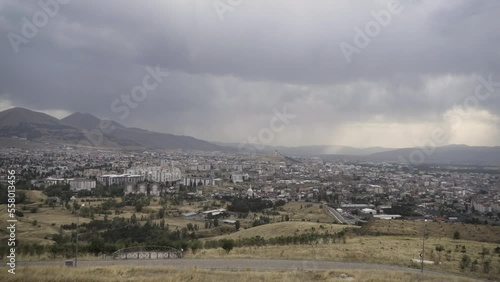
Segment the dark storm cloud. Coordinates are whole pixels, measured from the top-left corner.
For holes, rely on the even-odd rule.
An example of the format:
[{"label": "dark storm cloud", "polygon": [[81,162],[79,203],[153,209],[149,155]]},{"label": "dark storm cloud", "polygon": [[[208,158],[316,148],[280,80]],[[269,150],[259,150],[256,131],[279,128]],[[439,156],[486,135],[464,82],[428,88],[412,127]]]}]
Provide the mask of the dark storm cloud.
[{"label": "dark storm cloud", "polygon": [[[441,122],[445,113],[474,93],[477,82],[474,76],[493,74],[493,80],[500,81],[498,15],[500,3],[492,1],[401,1],[401,13],[392,15],[390,21],[369,44],[351,57],[349,64],[339,46],[343,42],[355,46],[356,27],[363,31],[367,23],[374,20],[373,12],[387,11],[388,1],[359,2],[345,1],[248,1],[219,17],[211,1],[154,1],[145,3],[132,1],[72,1],[60,6],[60,10],[28,43],[20,45],[16,55],[6,34],[13,33],[22,35],[23,16],[29,19],[42,8],[35,2],[0,1],[0,28],[2,35],[0,42],[0,98],[14,105],[41,110],[58,110],[89,112],[130,125],[166,132],[188,134],[207,139],[238,141],[266,126],[275,109],[288,108],[299,116],[276,141],[292,144],[328,143],[338,128],[350,123],[359,123],[377,120],[387,123]],[[110,108],[113,101],[131,93],[131,89],[140,84],[147,73],[146,66],[159,67],[172,73],[133,110],[125,120]],[[478,107],[499,115],[500,101],[498,91]]]}]

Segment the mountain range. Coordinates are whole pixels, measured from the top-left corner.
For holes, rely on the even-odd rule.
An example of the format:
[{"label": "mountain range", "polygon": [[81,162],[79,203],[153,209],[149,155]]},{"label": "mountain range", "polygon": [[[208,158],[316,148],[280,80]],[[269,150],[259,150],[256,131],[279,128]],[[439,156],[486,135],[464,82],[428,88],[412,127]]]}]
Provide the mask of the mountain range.
[{"label": "mountain range", "polygon": [[404,162],[412,159],[426,163],[500,166],[500,147],[477,147],[462,145],[451,145],[432,148],[430,153],[418,148],[406,148],[400,149],[376,147],[364,148],[358,148],[346,146],[328,145],[288,147],[282,146],[266,146],[247,144],[242,148],[238,143],[209,142],[191,137],[150,131],[137,128],[126,127],[114,121],[100,119],[88,113],[74,113],[60,120],[47,114],[22,108],[13,108],[0,112],[0,145],[12,147],[14,138],[21,138],[36,143],[43,143],[90,146],[110,148],[145,149],[171,149],[217,151],[240,151],[252,153],[272,153],[277,151],[282,155],[305,156],[322,156],[327,159],[350,161],[397,162]]},{"label": "mountain range", "polygon": [[164,149],[205,150],[214,151],[223,150],[224,148],[214,144],[188,136],[182,136],[170,134],[154,132],[137,128],[132,128],[126,127],[114,121],[102,120],[90,114],[82,113],[77,112],[60,120],[44,113],[37,112],[22,108],[13,108],[0,112],[0,137],[16,137],[29,139],[29,141],[58,143],[70,145],[85,145],[99,147],[123,147],[127,148]]}]

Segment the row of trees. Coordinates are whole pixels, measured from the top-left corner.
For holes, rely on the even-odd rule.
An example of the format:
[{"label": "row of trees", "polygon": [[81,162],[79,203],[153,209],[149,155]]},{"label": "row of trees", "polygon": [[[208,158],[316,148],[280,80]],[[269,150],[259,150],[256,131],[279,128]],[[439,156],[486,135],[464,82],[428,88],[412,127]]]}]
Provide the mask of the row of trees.
[{"label": "row of trees", "polygon": [[[143,245],[166,246],[186,251],[190,250],[194,253],[201,249],[222,248],[228,253],[235,247],[251,246],[312,244],[325,243],[346,243],[346,232],[331,234],[310,233],[290,236],[282,236],[266,239],[259,236],[234,240],[230,239],[212,240],[204,243],[194,236],[194,232],[189,233],[187,227],[180,230],[171,230],[147,223],[143,226],[135,225],[126,225],[118,229],[117,226],[124,223],[122,218],[118,218],[107,222],[96,220],[82,225],[80,233],[82,236],[79,248],[80,254],[92,254],[96,256],[103,254],[109,255],[118,250],[127,247]],[[59,234],[54,235],[52,239],[56,243],[52,245],[28,244],[18,244],[17,253],[23,255],[35,255],[40,256],[47,253],[53,258],[61,256],[68,258],[74,257],[76,248],[75,241],[75,233],[66,236],[61,229]],[[0,255],[7,255],[8,249],[4,246],[0,246]],[[73,225],[69,225],[65,228],[72,229]],[[97,232],[106,228],[104,232]]]},{"label": "row of trees", "polygon": [[275,202],[269,200],[258,198],[239,198],[235,197],[231,199],[230,198],[231,204],[227,206],[229,211],[241,213],[256,212],[260,212],[264,210],[264,209],[273,208],[275,209],[286,204],[286,201],[282,200],[279,200]]},{"label": "row of trees", "polygon": [[[326,244],[333,243],[346,243],[346,232],[340,232],[335,234],[323,233],[324,234],[316,233],[307,233],[298,235],[288,236],[280,236],[267,239],[259,236],[256,236],[248,238],[241,238],[233,241],[233,245],[236,247],[252,246],[285,245],[310,245],[317,244],[321,242]],[[219,248],[223,248],[226,239],[219,240],[210,240],[205,242],[204,247],[208,249]]]}]

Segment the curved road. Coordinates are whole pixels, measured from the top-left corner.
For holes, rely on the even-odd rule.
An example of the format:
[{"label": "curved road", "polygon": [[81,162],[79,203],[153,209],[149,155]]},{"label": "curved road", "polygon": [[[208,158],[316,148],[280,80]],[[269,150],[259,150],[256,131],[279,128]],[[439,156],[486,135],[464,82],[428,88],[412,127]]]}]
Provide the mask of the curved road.
[{"label": "curved road", "polygon": [[325,206],[326,211],[329,215],[334,217],[340,224],[349,224],[335,209],[328,206]]},{"label": "curved road", "polygon": [[[232,259],[176,259],[154,260],[106,260],[84,261],[78,261],[78,266],[86,267],[97,266],[109,266],[113,265],[128,266],[165,266],[185,268],[220,269],[225,270],[246,269],[255,270],[330,270],[334,269],[371,270],[404,271],[409,272],[420,273],[420,270],[406,267],[376,264],[342,262],[311,260],[282,260],[230,258]],[[18,262],[18,266],[63,266],[65,261],[40,261],[38,262]],[[425,273],[441,274],[460,277],[466,277],[450,273],[444,271],[426,270]]]}]

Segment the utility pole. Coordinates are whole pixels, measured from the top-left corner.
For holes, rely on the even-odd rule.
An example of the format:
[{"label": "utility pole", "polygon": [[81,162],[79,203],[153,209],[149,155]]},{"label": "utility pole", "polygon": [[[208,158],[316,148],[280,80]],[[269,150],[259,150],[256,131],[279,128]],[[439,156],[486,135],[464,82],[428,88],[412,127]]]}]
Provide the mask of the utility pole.
[{"label": "utility pole", "polygon": [[82,204],[78,211],[77,219],[76,236],[76,244],[75,261],[75,267],[77,267],[78,254],[79,236],[79,219],[81,212],[81,208],[84,207],[84,204]]},{"label": "utility pole", "polygon": [[426,229],[427,219],[424,220],[423,237],[422,244],[421,261],[421,272],[423,277],[424,267],[424,259],[425,253],[424,255],[425,249],[425,237]]}]

